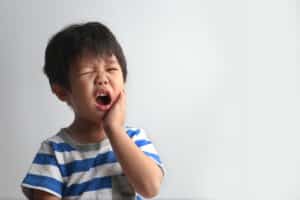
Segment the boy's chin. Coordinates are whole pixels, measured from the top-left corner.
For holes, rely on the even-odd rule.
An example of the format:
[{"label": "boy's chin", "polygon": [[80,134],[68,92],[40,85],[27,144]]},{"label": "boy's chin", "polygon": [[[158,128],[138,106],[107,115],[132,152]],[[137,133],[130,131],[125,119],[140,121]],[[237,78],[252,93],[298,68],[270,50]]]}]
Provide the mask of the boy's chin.
[{"label": "boy's chin", "polygon": [[105,117],[107,112],[102,112],[98,111],[95,116],[94,114],[92,118],[89,119],[94,123],[97,124],[101,124]]},{"label": "boy's chin", "polygon": [[111,107],[111,105],[109,108],[104,110],[102,109],[97,109],[97,120],[100,121],[98,120],[103,120],[109,111]]}]

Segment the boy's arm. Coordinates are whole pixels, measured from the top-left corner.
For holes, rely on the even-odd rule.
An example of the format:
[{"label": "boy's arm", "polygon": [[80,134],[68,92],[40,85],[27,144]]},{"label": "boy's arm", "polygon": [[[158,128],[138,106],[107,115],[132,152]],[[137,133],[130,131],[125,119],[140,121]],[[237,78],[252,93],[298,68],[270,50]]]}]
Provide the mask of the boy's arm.
[{"label": "boy's arm", "polygon": [[159,191],[163,175],[161,170],[155,162],[141,151],[132,140],[125,132],[124,130],[115,130],[109,133],[108,136],[117,158],[122,168],[124,173],[127,177],[129,181],[138,193],[142,195],[147,198],[151,198],[157,195]]},{"label": "boy's arm", "polygon": [[61,199],[57,197],[46,192],[39,190],[33,190],[32,195],[32,199],[30,200],[59,200]]},{"label": "boy's arm", "polygon": [[153,197],[157,195],[159,191],[163,175],[161,170],[156,163],[142,152],[127,134],[124,130],[125,106],[126,102],[124,92],[121,92],[119,99],[115,103],[111,109],[107,114],[104,119],[104,127],[113,149],[125,175],[126,175],[129,181],[138,193],[142,195],[147,198]]}]

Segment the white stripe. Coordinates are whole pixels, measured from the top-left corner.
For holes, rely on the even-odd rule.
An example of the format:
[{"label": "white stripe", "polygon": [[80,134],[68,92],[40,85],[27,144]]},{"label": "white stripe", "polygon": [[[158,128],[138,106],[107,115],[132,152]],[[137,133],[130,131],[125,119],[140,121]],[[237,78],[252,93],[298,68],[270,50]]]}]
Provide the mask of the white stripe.
[{"label": "white stripe", "polygon": [[[153,144],[150,144],[146,145],[139,148],[144,152],[152,153],[157,155],[158,156],[159,156],[158,153]],[[164,166],[163,163],[159,163],[158,161],[151,157],[150,157],[160,168],[164,176],[166,172],[166,170]]]},{"label": "white stripe", "polygon": [[63,199],[70,200],[81,200],[100,199],[107,200],[112,199],[112,189],[110,188],[106,188],[101,190],[95,191],[90,191],[86,192],[80,196],[72,197],[68,197]]},{"label": "white stripe", "polygon": [[141,131],[136,135],[134,135],[132,139],[134,140],[132,141],[141,140],[149,140],[147,136],[145,131],[142,129],[138,129]]},{"label": "white stripe", "polygon": [[92,168],[88,171],[74,173],[72,174],[68,177],[64,177],[63,180],[68,184],[67,187],[71,186],[73,184],[77,184],[89,181],[94,178],[99,178],[107,176],[119,175],[123,172],[119,163],[109,163],[107,164],[106,164]]},{"label": "white stripe", "polygon": [[41,145],[41,146],[38,153],[42,153],[46,154],[53,155],[53,151],[49,144],[47,142],[43,142]]},{"label": "white stripe", "polygon": [[83,160],[87,159],[94,158],[100,154],[106,153],[112,150],[111,146],[109,145],[107,145],[102,147],[101,146],[100,150],[93,150],[85,152],[73,151],[57,152],[56,150],[55,153],[56,157],[59,164],[67,164],[76,160]]},{"label": "white stripe", "polygon": [[45,141],[58,143],[63,143],[64,142],[63,137],[62,139],[59,135],[55,135],[55,136],[49,138]]},{"label": "white stripe", "polygon": [[139,147],[142,151],[152,153],[154,154],[158,154],[156,149],[155,148],[153,144],[148,144],[146,145],[145,145],[141,147]]},{"label": "white stripe", "polygon": [[57,166],[51,165],[42,165],[33,163],[30,168],[29,173],[34,174],[32,175],[37,175],[48,176],[57,180],[61,182],[63,182],[63,180],[60,172]]}]

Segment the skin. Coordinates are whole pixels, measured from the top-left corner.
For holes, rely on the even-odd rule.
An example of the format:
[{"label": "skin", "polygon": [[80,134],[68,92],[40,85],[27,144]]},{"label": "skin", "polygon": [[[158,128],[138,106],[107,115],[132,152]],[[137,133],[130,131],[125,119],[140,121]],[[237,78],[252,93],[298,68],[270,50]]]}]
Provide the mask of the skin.
[{"label": "skin", "polygon": [[[153,160],[148,157],[137,147],[129,136],[125,132],[124,127],[126,108],[126,96],[124,88],[124,82],[120,65],[114,55],[109,57],[99,57],[89,54],[84,54],[76,63],[74,68],[70,72],[71,89],[67,90],[55,84],[51,87],[53,91],[59,99],[67,103],[72,107],[75,116],[73,123],[69,126],[69,130],[73,133],[69,135],[75,140],[81,143],[92,143],[99,142],[106,137],[110,140],[111,145],[122,168],[130,183],[138,193],[147,198],[155,197],[158,194],[163,175],[161,170]],[[108,89],[111,93],[113,102],[107,111],[101,111],[95,108],[95,100],[94,91],[100,88]],[[33,199],[46,200],[57,200],[58,198],[45,192],[34,190]]]}]

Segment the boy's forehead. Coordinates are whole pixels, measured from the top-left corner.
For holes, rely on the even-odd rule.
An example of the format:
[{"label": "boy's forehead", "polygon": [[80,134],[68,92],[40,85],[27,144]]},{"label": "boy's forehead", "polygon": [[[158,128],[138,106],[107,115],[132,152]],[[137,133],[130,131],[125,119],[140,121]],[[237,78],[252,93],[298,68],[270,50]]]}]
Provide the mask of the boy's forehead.
[{"label": "boy's forehead", "polygon": [[118,61],[118,60],[114,54],[110,54],[110,55],[107,54],[99,55],[92,53],[84,53],[76,59],[74,65],[75,63],[76,68],[78,67],[94,65],[98,63],[113,64],[119,64]]}]

